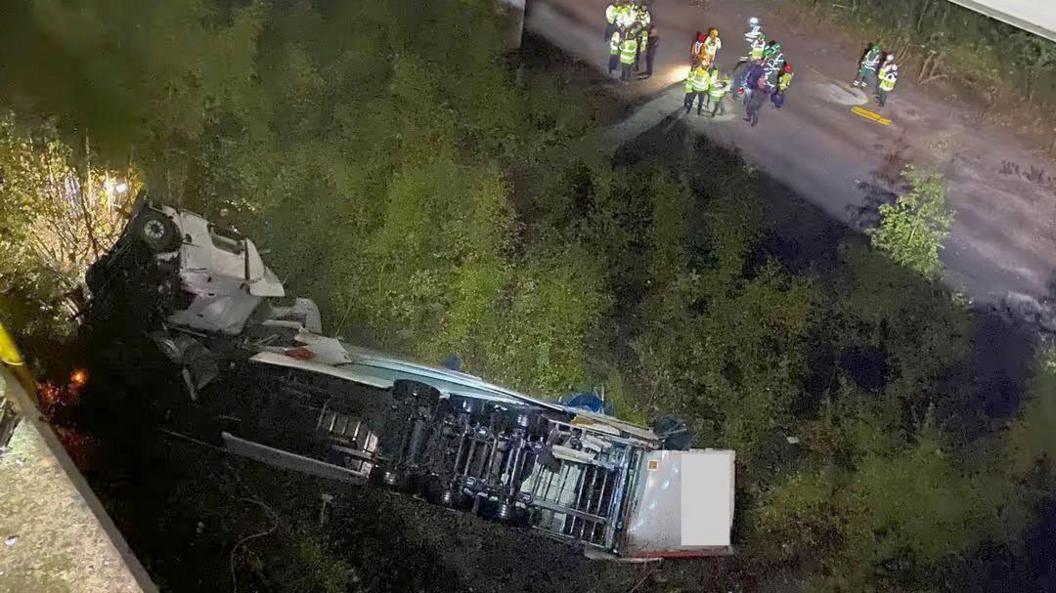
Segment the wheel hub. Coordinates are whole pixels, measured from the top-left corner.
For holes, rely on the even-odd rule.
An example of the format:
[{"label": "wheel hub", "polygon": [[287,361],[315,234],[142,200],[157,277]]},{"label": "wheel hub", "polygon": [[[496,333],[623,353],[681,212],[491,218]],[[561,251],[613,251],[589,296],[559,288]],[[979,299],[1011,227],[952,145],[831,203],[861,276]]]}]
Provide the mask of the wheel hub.
[{"label": "wheel hub", "polygon": [[144,236],[149,239],[155,240],[159,240],[163,238],[165,234],[165,230],[164,226],[160,221],[154,220],[149,220],[144,224],[143,229]]}]

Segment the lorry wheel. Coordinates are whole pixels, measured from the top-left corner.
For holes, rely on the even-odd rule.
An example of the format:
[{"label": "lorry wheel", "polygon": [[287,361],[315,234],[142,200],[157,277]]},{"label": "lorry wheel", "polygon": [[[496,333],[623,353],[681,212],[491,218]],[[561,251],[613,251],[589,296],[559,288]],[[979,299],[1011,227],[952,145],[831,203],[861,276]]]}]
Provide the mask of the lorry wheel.
[{"label": "lorry wheel", "polygon": [[458,492],[454,490],[445,482],[435,476],[429,476],[422,485],[422,493],[428,502],[442,506],[449,507],[454,507],[458,501]]},{"label": "lorry wheel", "polygon": [[406,492],[411,490],[412,484],[409,476],[405,473],[396,469],[390,469],[380,465],[374,467],[368,479],[373,483],[388,489],[400,492]]},{"label": "lorry wheel", "polygon": [[173,251],[179,244],[178,229],[169,217],[155,210],[144,209],[136,220],[136,234],[150,249],[156,252]]},{"label": "lorry wheel", "polygon": [[484,503],[481,508],[481,515],[488,520],[504,523],[516,523],[519,518],[519,514],[513,504],[503,500],[489,500]]}]

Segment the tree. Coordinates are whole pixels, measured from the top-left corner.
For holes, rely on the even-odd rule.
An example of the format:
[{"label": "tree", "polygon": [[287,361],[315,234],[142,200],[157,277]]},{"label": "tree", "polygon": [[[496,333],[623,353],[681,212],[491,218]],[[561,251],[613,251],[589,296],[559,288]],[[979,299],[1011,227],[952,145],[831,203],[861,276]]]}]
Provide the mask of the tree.
[{"label": "tree", "polygon": [[80,164],[74,157],[72,149],[61,141],[53,127],[45,125],[30,135],[18,129],[11,114],[0,117],[0,283],[4,293],[17,295],[34,303],[42,314],[37,319],[40,329],[60,332],[69,328],[71,318],[78,312],[80,292],[88,266],[110,248],[124,226],[121,204],[135,191],[135,175],[128,171],[119,173],[94,167],[87,158]]},{"label": "tree", "polygon": [[8,2],[18,19],[1,24],[12,29],[0,31],[3,54],[12,57],[4,64],[8,82],[0,93],[12,103],[38,112],[41,117],[58,117],[61,130],[86,130],[99,141],[105,155],[122,161],[134,143],[138,161],[155,165],[149,173],[155,195],[169,190],[173,202],[183,199],[182,193],[197,171],[194,141],[217,113],[210,107],[222,101],[243,98],[250,84],[260,20],[266,11],[262,2],[219,3],[208,0],[145,4],[127,0],[86,0],[75,7],[63,1],[45,0],[38,2]]},{"label": "tree", "polygon": [[874,246],[885,252],[895,261],[928,277],[937,277],[942,267],[939,255],[954,219],[954,213],[946,206],[945,189],[941,174],[934,172],[921,172],[910,166],[904,172],[912,187],[909,193],[902,195],[892,204],[885,204],[880,207],[881,220],[879,226],[868,231]]},{"label": "tree", "polygon": [[1047,71],[1051,71],[1053,65],[1056,65],[1056,43],[1024,31],[1017,31],[1011,36],[1010,43],[1014,59],[1017,65],[1024,70],[1026,81],[1028,103],[1033,103],[1040,82]]}]

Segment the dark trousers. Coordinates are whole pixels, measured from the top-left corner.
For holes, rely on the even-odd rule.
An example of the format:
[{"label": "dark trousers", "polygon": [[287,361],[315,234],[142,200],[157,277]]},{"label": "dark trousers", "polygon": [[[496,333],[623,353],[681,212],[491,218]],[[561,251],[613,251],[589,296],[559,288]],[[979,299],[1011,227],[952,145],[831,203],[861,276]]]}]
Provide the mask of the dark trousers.
[{"label": "dark trousers", "polygon": [[646,77],[650,76],[653,74],[655,58],[656,54],[656,45],[654,40],[650,45],[646,53]]},{"label": "dark trousers", "polygon": [[[748,103],[746,111],[746,119],[753,127],[757,125],[759,120],[759,114],[763,105],[763,102],[758,100],[757,98],[753,96]],[[761,92],[757,90],[752,94],[757,94]]]},{"label": "dark trousers", "polygon": [[883,107],[885,106],[888,94],[888,92],[882,89],[878,88],[877,91],[877,99],[880,106]]},{"label": "dark trousers", "polygon": [[621,78],[622,81],[630,81],[632,76],[634,65],[633,63],[628,64],[626,63],[622,63],[622,67]]},{"label": "dark trousers", "polygon": [[703,111],[706,93],[702,92],[687,92],[684,102],[685,109],[688,114],[692,109],[695,100],[697,104],[697,114],[701,115]]},{"label": "dark trousers", "polygon": [[606,23],[605,34],[604,40],[609,41],[614,33],[617,29],[617,25],[615,24]]},{"label": "dark trousers", "polygon": [[711,114],[713,118],[721,111],[724,116],[725,114],[724,97],[712,98],[709,95],[709,102],[713,105]]},{"label": "dark trousers", "polygon": [[860,68],[855,80],[856,83],[869,84],[869,79],[875,77],[875,72],[874,70],[862,67]]},{"label": "dark trousers", "polygon": [[759,120],[759,108],[749,106],[747,112],[746,119],[753,127],[757,125]]},{"label": "dark trousers", "polygon": [[609,58],[608,71],[610,74],[615,71],[618,67],[620,62],[619,61],[619,54],[614,55],[610,54]]},{"label": "dark trousers", "polygon": [[[731,88],[735,93],[740,90],[741,92],[741,96],[746,96],[747,92],[747,86],[748,64],[746,63],[740,66],[739,70],[735,69],[733,81]],[[737,100],[738,96],[735,96],[735,100]]]}]

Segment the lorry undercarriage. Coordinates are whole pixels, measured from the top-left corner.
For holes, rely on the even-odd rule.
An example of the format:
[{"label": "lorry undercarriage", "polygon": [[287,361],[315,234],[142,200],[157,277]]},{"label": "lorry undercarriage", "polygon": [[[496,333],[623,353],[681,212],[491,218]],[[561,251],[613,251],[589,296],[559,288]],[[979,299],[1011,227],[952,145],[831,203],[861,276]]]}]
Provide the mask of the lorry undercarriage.
[{"label": "lorry undercarriage", "polygon": [[389,391],[365,386],[353,390],[297,369],[269,374],[261,389],[236,408],[259,410],[253,419],[237,419],[225,438],[249,450],[252,442],[322,460],[341,469],[349,481],[372,481],[383,486],[420,495],[436,504],[468,510],[498,521],[531,526],[558,537],[575,540],[607,550],[615,545],[624,492],[637,477],[635,469],[649,444],[628,435],[614,435],[602,425],[591,425],[554,411],[525,404],[513,405],[461,396],[446,397],[427,384],[400,379]]}]

